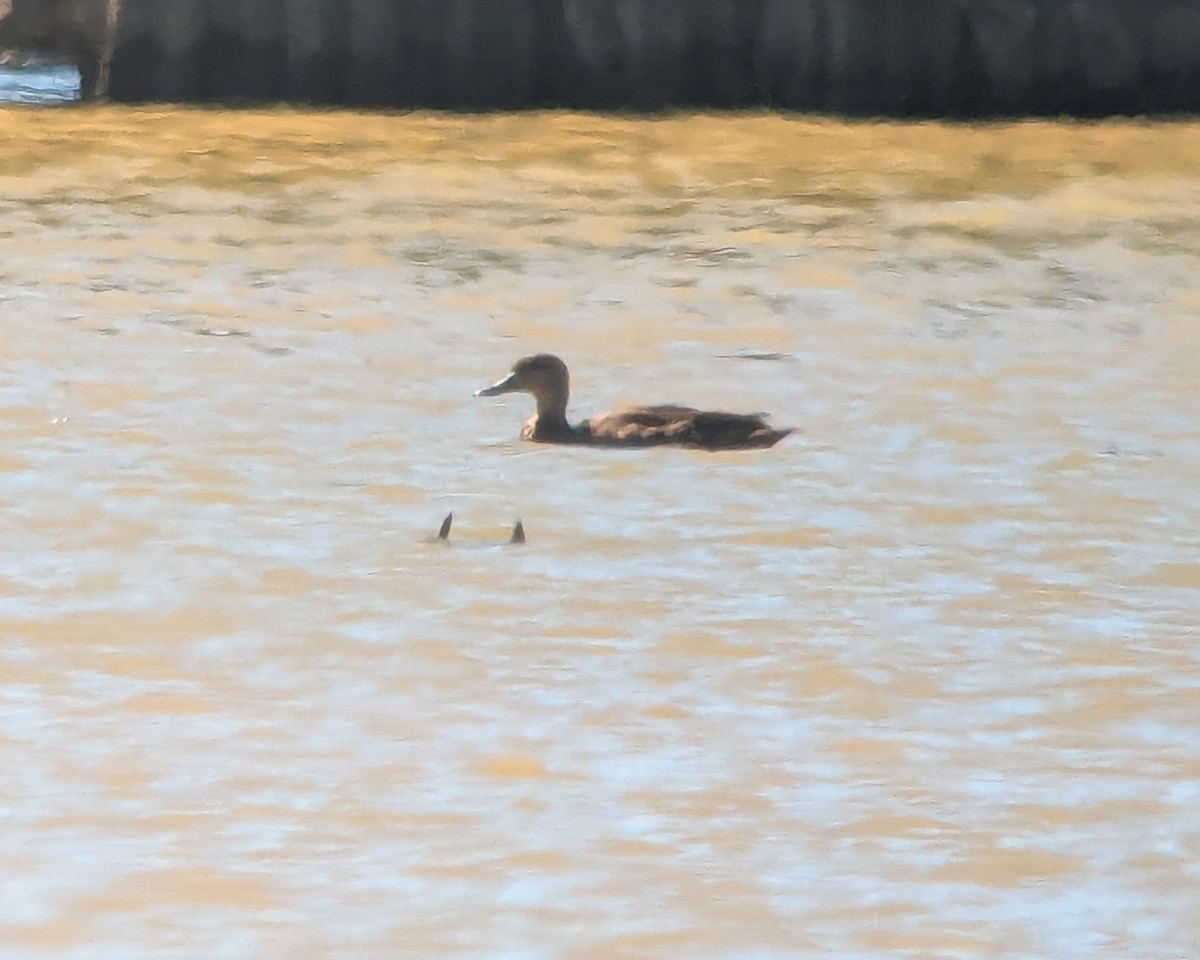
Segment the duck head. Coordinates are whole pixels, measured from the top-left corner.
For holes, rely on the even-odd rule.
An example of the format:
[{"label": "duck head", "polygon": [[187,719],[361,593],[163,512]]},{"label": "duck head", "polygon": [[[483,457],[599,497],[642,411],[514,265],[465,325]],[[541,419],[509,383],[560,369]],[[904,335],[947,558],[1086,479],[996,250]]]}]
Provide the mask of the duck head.
[{"label": "duck head", "polygon": [[549,354],[539,354],[523,358],[514,365],[509,375],[488,387],[476,391],[475,395],[488,397],[513,392],[523,392],[531,394],[537,402],[537,419],[544,425],[566,423],[566,409],[569,392],[569,373],[566,365],[559,357]]}]

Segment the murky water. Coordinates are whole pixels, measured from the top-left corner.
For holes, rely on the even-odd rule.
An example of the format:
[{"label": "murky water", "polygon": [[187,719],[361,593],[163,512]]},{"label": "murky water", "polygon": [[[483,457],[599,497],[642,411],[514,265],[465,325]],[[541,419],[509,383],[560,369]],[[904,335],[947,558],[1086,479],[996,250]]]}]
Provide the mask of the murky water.
[{"label": "murky water", "polygon": [[[1200,951],[1200,505],[1200,126],[1022,124],[978,129],[697,116],[660,122],[560,116],[441,118],[105,109],[0,113],[0,488],[4,550],[0,573],[0,948],[26,958],[793,958],[1191,958]],[[572,365],[577,415],[638,399],[766,411],[801,430],[772,451],[727,454],[546,448],[517,441],[529,399],[470,396],[533,350],[559,351]],[[452,508],[458,547],[426,542]],[[500,546],[519,515],[530,542]]]}]

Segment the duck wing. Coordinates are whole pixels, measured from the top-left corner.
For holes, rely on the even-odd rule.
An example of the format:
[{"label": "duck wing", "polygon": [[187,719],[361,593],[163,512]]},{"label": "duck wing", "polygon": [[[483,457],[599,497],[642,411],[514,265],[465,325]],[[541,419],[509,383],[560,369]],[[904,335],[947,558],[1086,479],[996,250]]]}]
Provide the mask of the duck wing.
[{"label": "duck wing", "polygon": [[704,411],[685,406],[661,405],[629,408],[593,417],[586,424],[594,443],[632,446],[670,444],[712,450],[770,447],[792,431],[772,429],[761,414],[737,414],[718,411]]},{"label": "duck wing", "polygon": [[691,420],[700,412],[693,408],[673,405],[633,407],[593,416],[583,425],[593,443],[631,446],[669,444],[687,444]]},{"label": "duck wing", "polygon": [[766,448],[774,445],[792,432],[791,428],[776,429],[770,426],[763,414],[739,414],[717,411],[699,411],[692,423],[692,435],[695,446],[708,450]]}]

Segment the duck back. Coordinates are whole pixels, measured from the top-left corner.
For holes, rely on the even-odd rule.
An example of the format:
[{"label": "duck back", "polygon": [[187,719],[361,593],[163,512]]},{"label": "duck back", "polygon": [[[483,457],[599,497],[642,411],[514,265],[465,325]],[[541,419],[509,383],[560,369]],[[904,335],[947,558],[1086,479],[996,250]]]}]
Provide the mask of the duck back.
[{"label": "duck back", "polygon": [[772,428],[761,415],[698,410],[694,408],[674,405],[634,407],[592,417],[579,427],[594,444],[608,445],[647,446],[668,444],[710,450],[722,450],[772,447],[792,431]]}]

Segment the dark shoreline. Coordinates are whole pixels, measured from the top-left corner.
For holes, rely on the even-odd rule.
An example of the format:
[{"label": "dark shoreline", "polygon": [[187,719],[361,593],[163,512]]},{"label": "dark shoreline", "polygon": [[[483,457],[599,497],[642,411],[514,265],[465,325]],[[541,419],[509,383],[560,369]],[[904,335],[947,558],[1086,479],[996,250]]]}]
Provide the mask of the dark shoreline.
[{"label": "dark shoreline", "polygon": [[[725,0],[122,0],[112,51],[110,94],[114,100],[194,103],[281,102],[367,107],[496,110],[553,108],[655,112],[677,109],[758,108],[845,116],[979,118],[1200,113],[1200,4],[1191,0]],[[106,0],[22,0],[48,7],[102,3]]]}]

